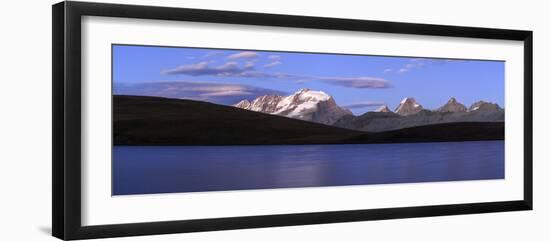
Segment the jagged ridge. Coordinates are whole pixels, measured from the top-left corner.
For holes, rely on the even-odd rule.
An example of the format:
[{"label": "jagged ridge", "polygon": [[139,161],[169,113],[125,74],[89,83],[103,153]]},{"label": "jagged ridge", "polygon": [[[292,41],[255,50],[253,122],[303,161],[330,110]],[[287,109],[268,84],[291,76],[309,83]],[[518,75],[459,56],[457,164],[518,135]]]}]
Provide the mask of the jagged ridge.
[{"label": "jagged ridge", "polygon": [[321,91],[316,91],[308,89],[302,89],[289,96],[267,95],[258,97],[251,101],[247,100],[243,100],[233,106],[245,109],[265,113],[278,115],[303,120],[327,124],[332,124],[343,116],[352,114],[350,111],[337,105],[333,97]]},{"label": "jagged ridge", "polygon": [[349,115],[343,117],[333,124],[336,126],[356,130],[375,132],[394,130],[418,126],[431,125],[445,123],[470,122],[504,122],[504,110],[496,104],[482,101],[478,101],[467,108],[453,97],[444,105],[434,111],[424,109],[412,98],[405,98],[396,109],[396,113],[371,112],[358,116]]}]

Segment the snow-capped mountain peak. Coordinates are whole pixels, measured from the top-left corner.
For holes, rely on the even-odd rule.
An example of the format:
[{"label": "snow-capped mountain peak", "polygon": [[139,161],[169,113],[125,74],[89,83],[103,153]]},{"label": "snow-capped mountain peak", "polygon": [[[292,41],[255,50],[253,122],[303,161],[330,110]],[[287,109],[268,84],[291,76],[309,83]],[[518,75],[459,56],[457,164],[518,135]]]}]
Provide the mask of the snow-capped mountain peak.
[{"label": "snow-capped mountain peak", "polygon": [[396,113],[400,115],[406,116],[415,114],[421,111],[424,108],[418,103],[417,103],[415,99],[411,97],[406,97],[400,102],[399,106],[395,109],[395,113]]},{"label": "snow-capped mountain peak", "polygon": [[299,96],[299,98],[305,101],[311,100],[316,101],[325,101],[332,97],[322,91],[317,91],[311,90],[307,88],[304,88],[294,93],[295,96]]},{"label": "snow-capped mountain peak", "polygon": [[278,96],[268,95],[258,97],[251,102],[247,100],[243,100],[233,106],[254,111],[285,116],[287,117],[327,124],[331,124],[337,121],[342,115],[352,114],[349,110],[339,107],[331,96],[321,91],[316,91],[308,89],[302,89],[289,96]]},{"label": "snow-capped mountain peak", "polygon": [[239,108],[248,109],[250,107],[251,103],[251,102],[245,99],[241,101],[234,105],[234,106]]}]

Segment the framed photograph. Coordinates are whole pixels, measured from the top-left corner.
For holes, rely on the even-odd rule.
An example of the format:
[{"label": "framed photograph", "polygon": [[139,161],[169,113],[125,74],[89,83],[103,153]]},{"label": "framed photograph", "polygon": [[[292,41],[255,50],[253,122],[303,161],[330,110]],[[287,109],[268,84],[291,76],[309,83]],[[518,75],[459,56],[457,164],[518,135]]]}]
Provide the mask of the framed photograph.
[{"label": "framed photograph", "polygon": [[53,6],[53,235],[61,239],[79,239],[359,221],[524,210],[532,210],[532,32],[528,31],[236,12],[65,1]]}]

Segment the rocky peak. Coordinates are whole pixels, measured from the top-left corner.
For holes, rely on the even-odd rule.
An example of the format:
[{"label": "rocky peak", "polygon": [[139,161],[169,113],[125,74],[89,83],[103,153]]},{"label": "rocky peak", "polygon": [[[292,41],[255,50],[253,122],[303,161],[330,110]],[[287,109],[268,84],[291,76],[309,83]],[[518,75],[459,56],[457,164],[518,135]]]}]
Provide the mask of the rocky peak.
[{"label": "rocky peak", "polygon": [[236,107],[245,109],[249,108],[251,104],[250,101],[249,101],[246,99],[243,100],[234,105]]},{"label": "rocky peak", "polygon": [[418,104],[415,99],[411,97],[407,97],[402,100],[399,105],[395,110],[395,113],[400,114],[398,115],[406,116],[415,114],[419,112],[423,109],[422,105]]},{"label": "rocky peak", "polygon": [[502,109],[498,104],[489,102],[481,101],[477,101],[468,108],[468,112],[477,111],[501,111]]},{"label": "rocky peak", "polygon": [[387,113],[392,112],[387,105],[383,105],[379,107],[375,112],[380,112]]},{"label": "rocky peak", "polygon": [[283,97],[282,96],[274,95],[265,95],[257,98],[253,100],[248,108],[244,108],[246,109],[268,113],[269,113],[273,112],[277,110],[277,106],[280,101]]},{"label": "rocky peak", "polygon": [[342,116],[352,114],[350,111],[337,105],[334,99],[329,95],[322,91],[317,91],[304,88],[288,96],[283,96],[267,95],[258,97],[248,104],[247,103],[248,101],[243,100],[233,106],[249,110],[278,115],[326,124],[331,124],[335,122]]},{"label": "rocky peak", "polygon": [[296,98],[302,101],[307,101],[311,100],[316,101],[325,101],[332,97],[322,91],[316,91],[305,88],[300,90],[293,94]]},{"label": "rocky peak", "polygon": [[465,106],[457,101],[455,97],[451,97],[449,101],[444,105],[437,109],[436,111],[441,112],[464,112],[467,110],[466,106]]}]

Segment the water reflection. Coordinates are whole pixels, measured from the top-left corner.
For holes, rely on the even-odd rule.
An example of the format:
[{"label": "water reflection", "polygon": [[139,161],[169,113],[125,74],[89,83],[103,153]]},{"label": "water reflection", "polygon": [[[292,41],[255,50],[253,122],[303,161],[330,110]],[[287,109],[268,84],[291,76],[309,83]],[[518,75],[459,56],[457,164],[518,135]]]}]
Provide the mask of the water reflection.
[{"label": "water reflection", "polygon": [[203,146],[199,147],[181,146],[162,147],[142,146],[115,146],[113,152],[113,195],[130,194],[163,193],[278,188],[327,186],[442,181],[489,179],[504,178],[504,141],[481,141],[479,142],[464,142],[350,145],[309,145],[287,146]]}]

